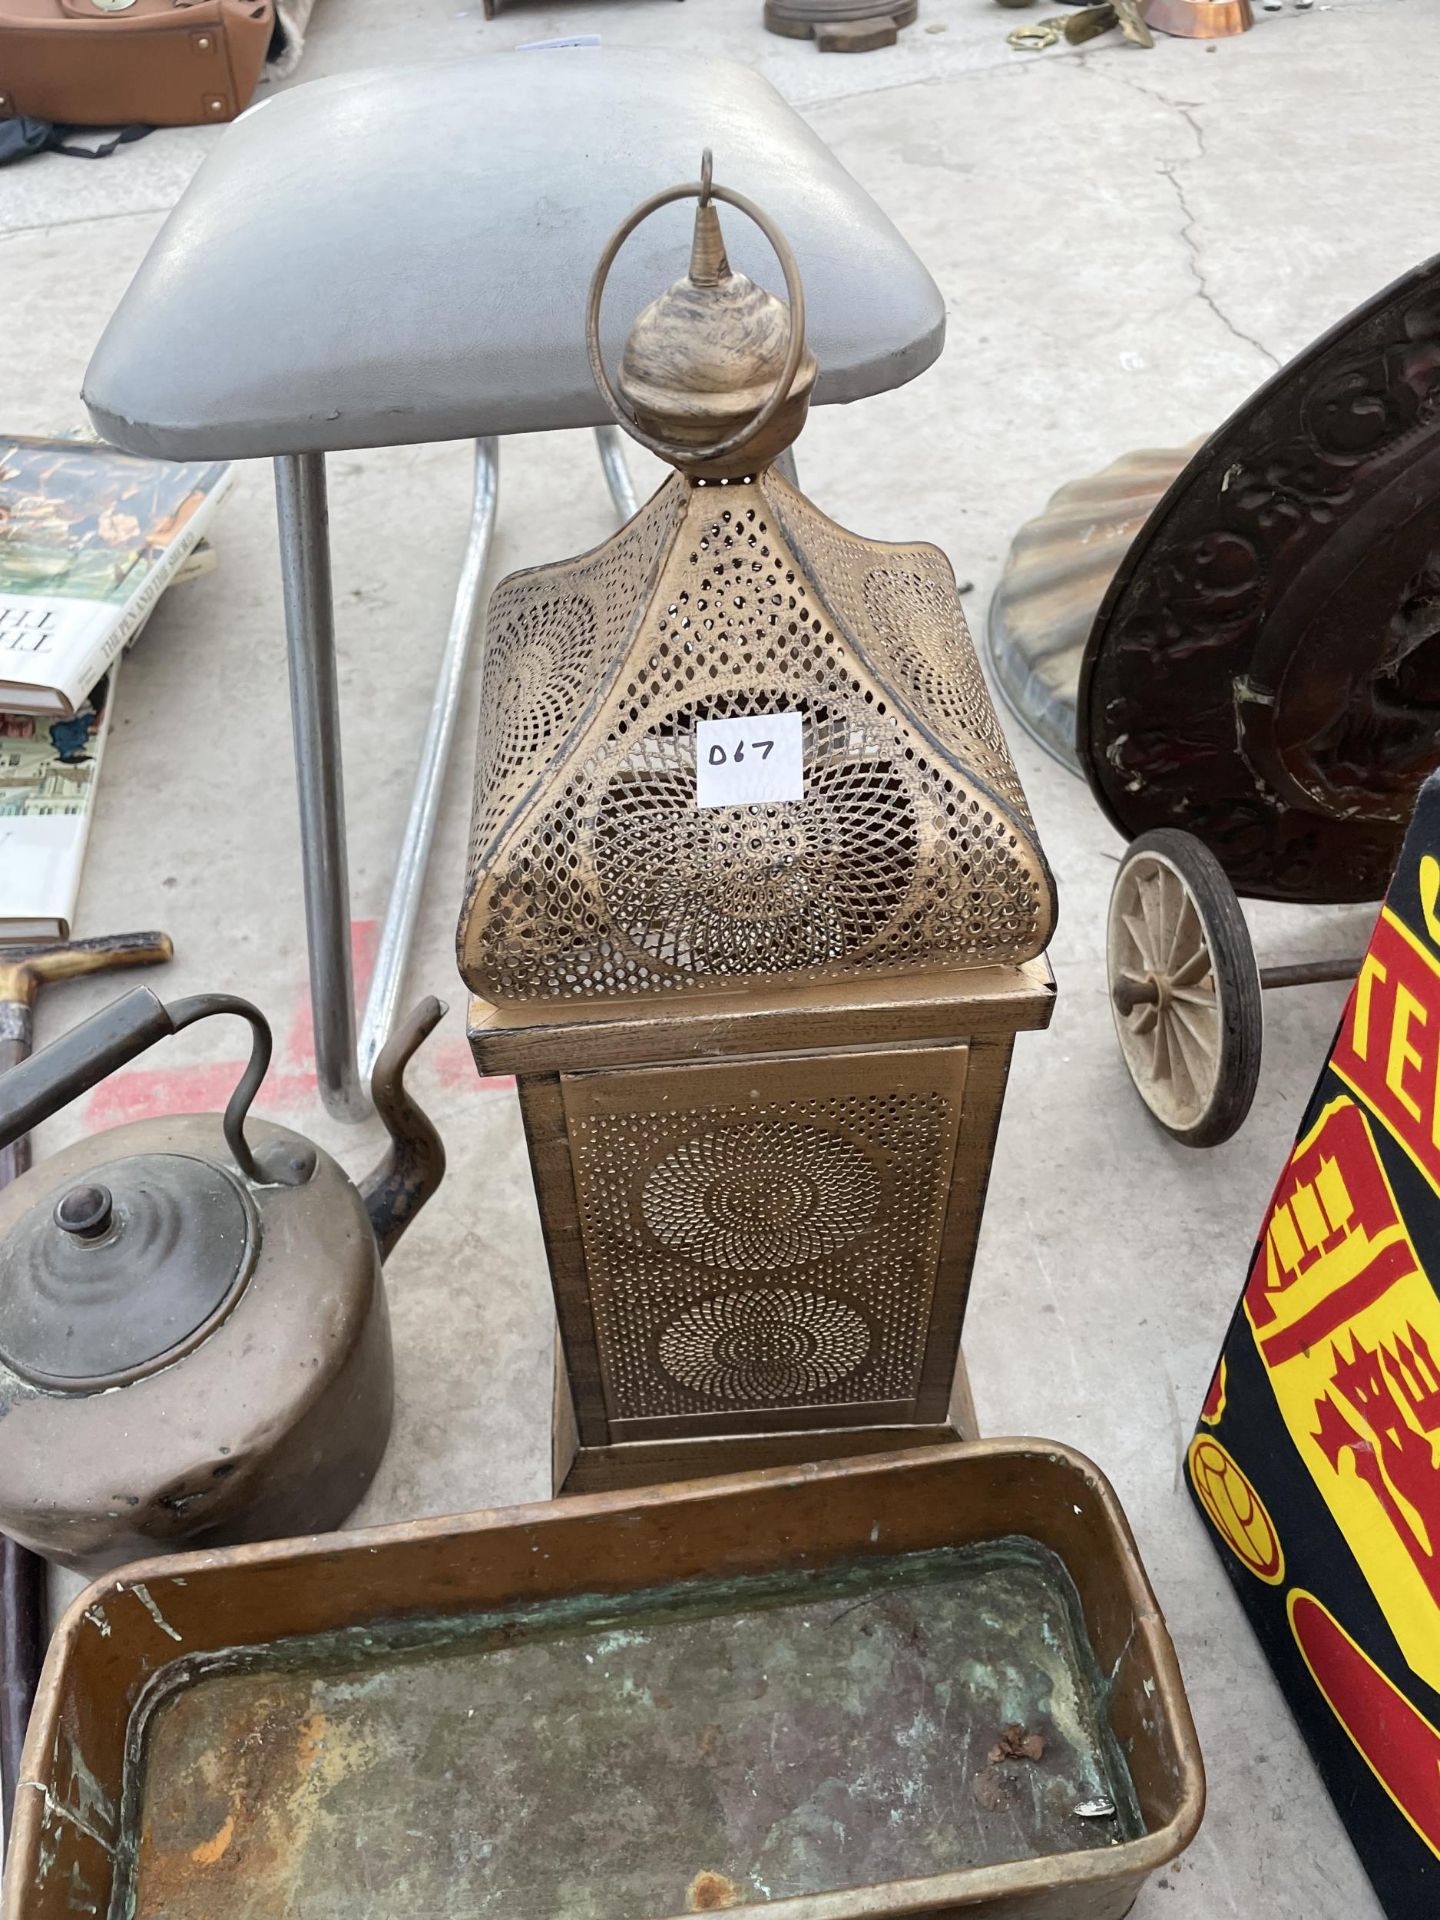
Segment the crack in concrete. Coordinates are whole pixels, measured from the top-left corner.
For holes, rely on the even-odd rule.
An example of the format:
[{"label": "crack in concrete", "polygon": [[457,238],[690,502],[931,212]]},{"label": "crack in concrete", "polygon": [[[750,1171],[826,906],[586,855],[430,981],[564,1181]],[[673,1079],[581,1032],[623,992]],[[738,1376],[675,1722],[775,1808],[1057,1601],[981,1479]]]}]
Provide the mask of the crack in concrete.
[{"label": "crack in concrete", "polygon": [[1208,157],[1208,145],[1204,128],[1197,115],[1197,103],[1176,100],[1145,86],[1131,75],[1118,76],[1132,90],[1182,117],[1196,141],[1196,151],[1192,156],[1159,161],[1157,169],[1169,182],[1175,194],[1182,220],[1178,236],[1186,249],[1188,266],[1195,284],[1196,294],[1233,338],[1258,352],[1273,370],[1279,370],[1281,363],[1277,356],[1257,338],[1243,329],[1220,305],[1210,288],[1197,232],[1198,217],[1192,208],[1179,173],[1180,167],[1201,162]]},{"label": "crack in concrete", "polygon": [[1183,218],[1179,236],[1186,248],[1189,267],[1196,286],[1197,295],[1235,339],[1251,347],[1262,356],[1273,370],[1279,370],[1281,362],[1262,342],[1239,326],[1219,304],[1210,289],[1202,262],[1199,242],[1195,236],[1196,220],[1177,172],[1178,162],[1162,163],[1159,170],[1169,181],[1175,193]]},{"label": "crack in concrete", "polygon": [[[1210,285],[1203,260],[1197,217],[1178,172],[1181,167],[1202,162],[1209,156],[1205,129],[1198,115],[1198,103],[1177,100],[1144,84],[1132,74],[1119,72],[1107,64],[1102,73],[1182,118],[1193,137],[1196,149],[1193,155],[1158,162],[1158,170],[1171,183],[1182,218],[1178,236],[1184,247],[1196,295],[1235,340],[1255,351],[1275,371],[1282,362],[1260,339],[1244,330],[1221,306]],[[949,84],[958,79],[984,78],[994,74],[1043,71],[1048,63],[1032,58],[974,67],[952,75],[933,75],[881,84],[807,104],[803,110],[812,121],[817,115],[878,93]],[[1102,53],[1113,55],[1117,48],[1081,46],[1063,49],[1064,65],[1085,72],[1094,71],[1089,65],[1092,56]],[[937,149],[920,162],[957,170],[947,156]],[[1059,64],[1054,58],[1048,64],[1052,68]]]}]

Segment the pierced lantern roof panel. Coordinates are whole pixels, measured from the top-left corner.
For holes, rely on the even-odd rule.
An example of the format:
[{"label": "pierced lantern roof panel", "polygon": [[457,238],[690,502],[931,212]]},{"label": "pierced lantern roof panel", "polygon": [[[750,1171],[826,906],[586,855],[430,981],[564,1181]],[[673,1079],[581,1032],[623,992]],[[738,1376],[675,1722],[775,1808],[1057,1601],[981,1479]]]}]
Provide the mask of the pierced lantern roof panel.
[{"label": "pierced lantern roof panel", "polygon": [[[713,991],[942,966],[1017,964],[1044,949],[1054,925],[1053,885],[976,661],[947,561],[935,548],[867,543],[828,520],[771,470],[720,486],[676,475],[614,540],[579,560],[514,576],[495,595],[484,681],[471,870],[458,941],[461,972],[470,987],[498,1005]],[[704,719],[801,715],[804,799],[766,804],[697,806],[696,728]]]}]

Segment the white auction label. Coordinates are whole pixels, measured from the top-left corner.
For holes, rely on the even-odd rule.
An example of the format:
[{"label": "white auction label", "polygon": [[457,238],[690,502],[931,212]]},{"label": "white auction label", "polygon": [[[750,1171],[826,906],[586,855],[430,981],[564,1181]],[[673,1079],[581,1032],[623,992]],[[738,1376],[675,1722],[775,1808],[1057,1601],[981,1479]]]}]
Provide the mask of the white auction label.
[{"label": "white auction label", "polygon": [[696,728],[696,804],[698,808],[792,802],[804,800],[803,729],[801,713],[788,713],[698,721]]}]

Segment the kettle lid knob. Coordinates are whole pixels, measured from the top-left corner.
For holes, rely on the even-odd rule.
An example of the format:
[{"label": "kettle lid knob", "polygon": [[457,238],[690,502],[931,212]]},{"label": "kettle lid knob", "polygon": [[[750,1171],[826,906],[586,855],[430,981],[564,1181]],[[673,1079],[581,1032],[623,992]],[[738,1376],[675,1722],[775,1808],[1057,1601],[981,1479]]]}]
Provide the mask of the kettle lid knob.
[{"label": "kettle lid knob", "polygon": [[91,1240],[106,1232],[112,1222],[114,1210],[113,1196],[109,1188],[101,1184],[78,1186],[67,1190],[57,1202],[54,1211],[54,1223],[64,1232],[84,1240]]}]

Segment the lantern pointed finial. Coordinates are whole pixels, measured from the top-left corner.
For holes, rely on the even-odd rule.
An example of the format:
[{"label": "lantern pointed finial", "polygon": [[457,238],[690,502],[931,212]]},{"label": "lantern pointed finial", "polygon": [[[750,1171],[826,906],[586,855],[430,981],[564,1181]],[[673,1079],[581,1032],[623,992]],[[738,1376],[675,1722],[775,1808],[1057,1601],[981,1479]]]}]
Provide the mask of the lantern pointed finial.
[{"label": "lantern pointed finial", "polygon": [[[648,211],[674,197],[698,198],[687,272],[648,306],[630,329],[619,371],[619,400],[609,395],[622,424],[655,451],[695,477],[725,477],[762,469],[800,433],[816,374],[815,360],[804,345],[803,295],[782,238],[778,250],[789,281],[793,274],[799,304],[792,306],[731,266],[718,216],[720,199],[761,221],[773,243],[776,238],[758,210],[735,192],[714,186],[712,154],[707,147],[702,156],[699,187],[678,188],[648,204]],[[600,285],[616,241],[597,278]],[[592,366],[599,354],[592,340]]]},{"label": "lantern pointed finial", "polygon": [[712,288],[731,278],[732,272],[726,251],[717,211],[711,192],[712,164],[711,150],[706,148],[702,158],[701,195],[697,206],[688,278],[695,287]]}]

